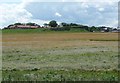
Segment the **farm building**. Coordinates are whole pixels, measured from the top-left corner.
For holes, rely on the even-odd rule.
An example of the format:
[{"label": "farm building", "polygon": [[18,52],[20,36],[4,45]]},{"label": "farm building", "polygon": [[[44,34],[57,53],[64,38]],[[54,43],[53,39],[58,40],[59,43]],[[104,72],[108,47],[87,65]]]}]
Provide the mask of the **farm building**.
[{"label": "farm building", "polygon": [[33,29],[40,28],[40,26],[36,25],[36,26],[24,25],[14,25],[7,27],[10,29]]},{"label": "farm building", "polygon": [[41,25],[35,24],[33,25],[31,22],[32,25],[29,24],[31,23],[28,24],[13,24],[3,28],[6,29],[32,29],[43,28],[41,27],[39,26]]}]

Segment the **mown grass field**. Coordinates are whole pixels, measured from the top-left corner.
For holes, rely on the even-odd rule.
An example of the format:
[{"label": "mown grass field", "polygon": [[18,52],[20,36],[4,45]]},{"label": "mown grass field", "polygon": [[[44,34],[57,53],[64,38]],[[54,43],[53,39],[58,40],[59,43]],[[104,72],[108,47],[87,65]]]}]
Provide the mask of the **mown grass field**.
[{"label": "mown grass field", "polygon": [[4,30],[2,34],[2,53],[3,57],[2,55],[3,72],[2,70],[3,81],[9,80],[10,81],[26,81],[30,80],[35,81],[82,81],[84,80],[89,81],[93,80],[95,81],[104,80],[108,81],[112,80],[117,81],[118,79],[118,33],[91,33],[87,32],[83,33],[77,32],[48,32],[32,31],[28,32],[27,30],[22,31],[8,30]]}]

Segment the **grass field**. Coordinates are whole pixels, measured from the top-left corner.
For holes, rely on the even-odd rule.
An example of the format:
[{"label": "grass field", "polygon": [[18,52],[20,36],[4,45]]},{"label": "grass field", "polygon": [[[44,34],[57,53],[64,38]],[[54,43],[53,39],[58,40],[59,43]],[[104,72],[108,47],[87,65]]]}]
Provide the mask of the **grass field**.
[{"label": "grass field", "polygon": [[17,31],[17,32],[12,30],[10,31],[5,31],[4,29],[2,36],[2,41],[3,49],[2,53],[3,53],[2,59],[3,69],[2,74],[3,78],[2,78],[5,82],[6,80],[19,81],[35,80],[40,81],[61,81],[59,80],[66,81],[78,81],[85,80],[89,81],[94,80],[109,80],[107,81],[114,80],[118,81],[118,33],[91,33],[87,32],[83,33],[77,32],[37,32],[31,32],[33,31],[27,32],[25,29],[22,33],[22,31]]}]

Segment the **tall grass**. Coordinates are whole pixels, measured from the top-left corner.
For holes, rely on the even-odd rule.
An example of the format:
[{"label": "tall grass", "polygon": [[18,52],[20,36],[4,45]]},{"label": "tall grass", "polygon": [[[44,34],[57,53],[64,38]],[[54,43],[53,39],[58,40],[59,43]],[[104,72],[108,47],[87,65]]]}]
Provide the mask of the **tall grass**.
[{"label": "tall grass", "polygon": [[3,81],[118,81],[118,72],[116,70],[110,71],[96,71],[90,70],[90,71],[74,69],[75,70],[71,69],[61,70],[57,69],[59,70],[45,69],[46,70],[41,69],[39,70],[26,70],[22,71],[18,70],[13,70],[9,71],[7,70],[5,71],[4,69],[3,74]]},{"label": "tall grass", "polygon": [[[2,58],[3,62],[3,73],[2,71],[3,77],[3,81],[37,81],[67,81],[82,81],[101,80],[99,81],[106,80],[111,81],[118,80],[117,64],[118,58],[117,41],[110,41],[112,42],[106,41],[95,41],[93,40],[114,40],[118,39],[117,34],[115,33],[73,33],[69,31],[67,33],[64,31],[49,31],[42,29],[15,29],[11,30],[3,30],[3,36],[2,40],[3,44],[3,52],[2,50],[3,56]],[[31,33],[27,35],[26,33]],[[50,32],[54,33],[56,34],[51,34],[52,33]],[[38,33],[36,34],[32,35],[34,34],[33,33]],[[46,33],[50,33],[50,34],[46,34]],[[93,41],[90,41],[92,39]],[[41,33],[43,34],[38,34]]]}]

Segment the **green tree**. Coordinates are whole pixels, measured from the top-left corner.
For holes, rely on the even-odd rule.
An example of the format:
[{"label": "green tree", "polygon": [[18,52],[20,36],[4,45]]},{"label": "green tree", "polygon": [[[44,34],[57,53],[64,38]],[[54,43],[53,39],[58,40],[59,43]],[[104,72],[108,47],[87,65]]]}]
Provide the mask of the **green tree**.
[{"label": "green tree", "polygon": [[97,31],[97,28],[94,26],[93,25],[90,29],[91,32],[96,31]]},{"label": "green tree", "polygon": [[68,26],[70,25],[64,22],[62,22],[61,25],[64,26]]},{"label": "green tree", "polygon": [[26,23],[26,25],[35,26],[37,24],[33,23],[29,22],[30,23]]},{"label": "green tree", "polygon": [[22,23],[16,23],[13,25],[22,25]]},{"label": "green tree", "polygon": [[70,26],[78,26],[78,24],[74,23],[70,23]]},{"label": "green tree", "polygon": [[54,20],[53,20],[49,22],[49,26],[54,27],[56,27],[58,25],[56,21]]},{"label": "green tree", "polygon": [[43,23],[44,27],[48,27],[49,24],[45,23],[44,24]]}]

